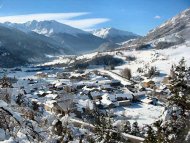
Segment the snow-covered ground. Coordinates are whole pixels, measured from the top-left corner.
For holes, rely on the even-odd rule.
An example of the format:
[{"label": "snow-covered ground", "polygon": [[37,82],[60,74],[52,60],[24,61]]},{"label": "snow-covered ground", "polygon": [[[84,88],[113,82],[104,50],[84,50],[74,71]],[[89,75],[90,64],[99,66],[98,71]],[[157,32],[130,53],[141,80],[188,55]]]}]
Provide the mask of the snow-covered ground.
[{"label": "snow-covered ground", "polygon": [[[73,70],[67,71],[70,77],[61,79],[57,78],[57,73],[64,73],[65,68],[61,67],[46,69],[39,72],[40,68],[28,67],[22,67],[20,71],[15,71],[7,68],[7,77],[17,78],[18,82],[14,84],[13,94],[12,92],[13,97],[21,92],[22,92],[21,87],[25,87],[24,88],[26,92],[25,97],[30,100],[39,102],[41,104],[49,105],[55,102],[59,92],[59,90],[55,91],[50,91],[49,85],[55,85],[55,87],[63,87],[68,86],[76,88],[76,93],[71,93],[74,95],[72,99],[77,100],[77,105],[78,111],[83,112],[83,108],[93,109],[93,103],[89,97],[89,92],[92,97],[102,96],[101,102],[103,106],[107,107],[113,103],[117,106],[111,109],[116,117],[116,121],[122,119],[128,120],[131,124],[137,121],[140,127],[147,124],[152,124],[156,120],[162,115],[164,111],[164,107],[162,106],[145,103],[140,99],[139,100],[143,102],[135,102],[131,101],[133,97],[136,92],[140,93],[137,89],[134,93],[134,91],[130,91],[127,86],[132,84],[132,82],[121,76],[121,70],[126,67],[132,70],[132,76],[141,76],[141,74],[137,72],[138,67],[143,69],[147,66],[156,66],[160,72],[160,76],[154,77],[152,80],[160,83],[165,76],[169,74],[172,64],[177,64],[183,56],[184,57],[188,66],[190,66],[190,42],[176,47],[172,47],[167,49],[161,50],[157,50],[153,49],[137,51],[136,50],[132,50],[108,52],[100,53],[96,52],[76,57],[74,56],[63,56],[58,58],[58,59],[48,63],[43,64],[46,65],[54,65],[62,63],[66,65],[73,62],[75,61],[73,60],[90,59],[94,57],[99,54],[106,55],[112,55],[117,58],[124,59],[124,65],[116,66],[114,70],[107,70],[102,67],[104,66],[95,66],[98,68],[93,68],[87,69],[82,73]],[[113,80],[120,81],[122,85],[118,87],[113,89],[113,91],[106,91],[105,88],[112,88],[109,84]],[[122,97],[126,95],[127,99],[121,99],[125,102],[128,98],[128,101],[132,104],[128,105],[119,105],[119,100],[115,97],[118,95]],[[78,81],[71,80],[71,77],[87,77],[82,80]],[[137,58],[133,61],[126,61],[126,56],[131,56]],[[48,112],[50,111],[45,111],[44,116],[54,116],[54,113]],[[71,116],[72,121],[78,123],[81,119]],[[43,73],[48,76],[42,77],[36,76],[40,73]],[[43,93],[48,94],[43,97],[39,97],[38,95]],[[149,99],[146,94],[149,92],[144,92],[145,99]],[[30,79],[33,79],[33,83],[29,85]],[[9,105],[2,102],[2,106],[7,106]],[[19,132],[18,137],[22,136],[24,134]],[[98,74],[95,74],[95,70],[99,72]],[[94,86],[93,88],[87,87],[89,86]],[[91,90],[95,90],[96,91],[88,92]],[[4,134],[0,129],[0,133]],[[35,90],[37,91],[31,91],[31,89]],[[75,87],[79,86],[79,89]],[[93,99],[97,103],[96,99]],[[80,87],[81,85],[84,87]]]},{"label": "snow-covered ground", "polygon": [[115,57],[125,59],[126,56],[132,56],[136,58],[136,60],[134,61],[129,62],[125,62],[125,64],[116,67],[114,71],[115,72],[119,74],[121,70],[127,67],[127,68],[131,69],[133,77],[139,75],[139,73],[137,73],[137,69],[140,68],[145,68],[145,66],[150,66],[148,67],[155,66],[160,71],[161,75],[162,76],[158,77],[158,80],[162,80],[164,76],[162,75],[166,75],[170,73],[171,66],[174,64],[178,64],[179,61],[184,57],[186,61],[187,66],[189,66],[190,64],[190,42],[188,42],[186,43],[178,46],[174,46],[170,48],[161,50],[157,50],[153,49],[137,51],[136,50],[128,51],[130,50],[122,51],[121,50],[122,55],[116,55],[117,52],[108,52],[107,54],[115,55]]},{"label": "snow-covered ground", "polygon": [[132,123],[136,121],[138,122],[139,126],[147,125],[152,124],[156,120],[163,114],[164,108],[164,107],[159,106],[155,106],[150,104],[140,103],[142,104],[137,103],[133,103],[132,105],[128,107],[116,108],[115,113],[116,114],[121,116],[126,117],[126,119]]}]

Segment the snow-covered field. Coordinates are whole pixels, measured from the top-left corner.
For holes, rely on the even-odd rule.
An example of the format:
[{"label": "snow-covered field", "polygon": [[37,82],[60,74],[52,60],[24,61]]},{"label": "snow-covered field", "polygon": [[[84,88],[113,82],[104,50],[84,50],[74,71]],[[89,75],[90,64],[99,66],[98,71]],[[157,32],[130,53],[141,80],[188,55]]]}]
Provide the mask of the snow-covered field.
[{"label": "snow-covered field", "polygon": [[163,113],[164,109],[164,107],[159,106],[155,106],[150,104],[140,103],[142,104],[137,103],[133,103],[132,105],[128,107],[118,108],[114,111],[115,113],[116,114],[121,116],[126,117],[126,119],[132,123],[136,121],[138,122],[139,126],[143,127],[142,126],[144,125],[151,124],[157,120]]}]

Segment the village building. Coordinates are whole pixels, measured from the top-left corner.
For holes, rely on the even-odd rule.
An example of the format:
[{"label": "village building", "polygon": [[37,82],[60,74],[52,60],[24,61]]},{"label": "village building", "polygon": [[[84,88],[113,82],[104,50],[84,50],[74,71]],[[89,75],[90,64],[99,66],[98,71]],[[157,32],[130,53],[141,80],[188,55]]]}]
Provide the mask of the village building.
[{"label": "village building", "polygon": [[118,80],[111,80],[110,85],[113,87],[121,86],[121,82]]},{"label": "village building", "polygon": [[133,100],[140,100],[140,99],[145,97],[146,93],[147,92],[140,92],[136,93],[133,93]]},{"label": "village building", "polygon": [[129,100],[121,100],[123,101],[118,101],[118,105],[121,106],[130,106],[131,105],[131,101]]},{"label": "village building", "polygon": [[48,74],[43,72],[37,72],[35,76],[39,78],[47,78],[48,76]]},{"label": "village building", "polygon": [[70,73],[66,72],[60,72],[62,73],[58,72],[56,75],[57,78],[60,79],[68,79],[70,75]]},{"label": "village building", "polygon": [[145,80],[142,82],[142,86],[145,88],[153,88],[155,86],[155,82],[151,80]]},{"label": "village building", "polygon": [[117,101],[128,100],[130,101],[131,100],[132,102],[133,98],[132,94],[128,93],[121,93],[119,94],[114,95],[116,96]]}]

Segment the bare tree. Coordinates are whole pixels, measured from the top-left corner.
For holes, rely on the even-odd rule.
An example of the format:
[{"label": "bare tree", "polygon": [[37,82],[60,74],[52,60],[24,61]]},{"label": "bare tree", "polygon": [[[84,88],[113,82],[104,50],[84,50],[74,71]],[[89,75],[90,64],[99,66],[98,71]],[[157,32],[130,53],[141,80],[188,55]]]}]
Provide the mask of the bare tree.
[{"label": "bare tree", "polygon": [[125,68],[121,71],[121,75],[129,80],[130,80],[132,76],[131,71],[129,68]]}]

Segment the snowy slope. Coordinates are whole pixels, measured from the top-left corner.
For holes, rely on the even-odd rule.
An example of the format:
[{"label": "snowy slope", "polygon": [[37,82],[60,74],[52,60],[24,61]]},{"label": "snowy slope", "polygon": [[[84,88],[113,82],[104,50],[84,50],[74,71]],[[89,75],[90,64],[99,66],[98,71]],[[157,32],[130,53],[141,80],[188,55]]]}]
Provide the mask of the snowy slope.
[{"label": "snowy slope", "polygon": [[163,48],[161,49],[170,47],[174,45],[178,45],[187,42],[185,41],[190,41],[190,35],[189,37],[190,29],[190,8],[186,10],[175,16],[161,25],[152,30],[145,36],[139,39],[135,40],[134,40],[131,42],[126,42],[123,47],[125,48],[132,47],[137,48],[141,45],[146,44],[152,44],[152,46],[158,49]]},{"label": "snowy slope", "polygon": [[93,35],[103,38],[111,37],[120,36],[137,36],[137,35],[131,32],[121,30],[113,28],[101,28],[103,29],[99,29],[92,31]]}]

